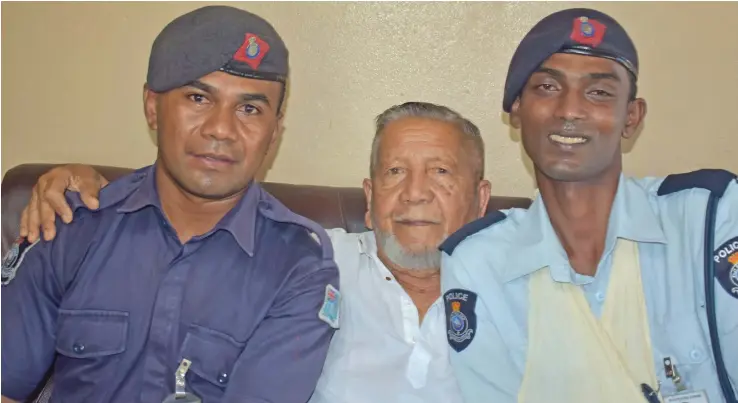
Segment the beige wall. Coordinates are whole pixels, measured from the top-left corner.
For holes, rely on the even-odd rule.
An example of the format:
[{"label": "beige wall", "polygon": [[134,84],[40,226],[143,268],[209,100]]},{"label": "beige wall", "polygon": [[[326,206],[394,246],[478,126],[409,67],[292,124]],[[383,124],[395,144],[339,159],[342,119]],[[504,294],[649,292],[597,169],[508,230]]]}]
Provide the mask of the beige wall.
[{"label": "beige wall", "polygon": [[[296,183],[359,186],[367,171],[373,116],[392,104],[408,100],[424,100],[447,104],[479,123],[487,145],[487,175],[493,182],[495,194],[528,195],[534,186],[516,134],[509,129],[501,112],[501,97],[507,65],[518,41],[534,22],[550,12],[571,5],[563,3],[241,3],[231,3],[264,16],[281,32],[292,54],[292,76],[285,135],[267,180]],[[136,167],[153,162],[156,150],[142,116],[141,93],[150,46],[156,34],[169,20],[201,3],[2,3],[2,172],[25,162],[79,162]],[[626,155],[626,171],[638,175],[659,175],[711,166],[738,171],[738,22],[738,3],[626,3],[593,4],[621,21],[633,36],[641,55],[641,94],[650,102],[646,124],[633,150]]]}]

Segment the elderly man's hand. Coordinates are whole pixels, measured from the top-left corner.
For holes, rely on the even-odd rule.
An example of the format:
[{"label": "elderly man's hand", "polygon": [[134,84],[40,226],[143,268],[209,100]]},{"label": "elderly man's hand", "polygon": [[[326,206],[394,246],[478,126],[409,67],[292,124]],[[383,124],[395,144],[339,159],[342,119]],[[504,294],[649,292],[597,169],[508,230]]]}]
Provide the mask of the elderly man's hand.
[{"label": "elderly man's hand", "polygon": [[90,166],[78,164],[71,164],[57,167],[42,175],[34,186],[29,204],[24,208],[21,218],[20,235],[27,237],[29,242],[33,242],[40,237],[39,233],[42,229],[45,240],[50,240],[54,238],[56,233],[55,222],[55,215],[59,215],[66,224],[72,221],[73,213],[64,195],[66,190],[79,192],[81,199],[89,209],[95,209],[99,207],[98,195],[100,190],[109,183],[103,176]]}]

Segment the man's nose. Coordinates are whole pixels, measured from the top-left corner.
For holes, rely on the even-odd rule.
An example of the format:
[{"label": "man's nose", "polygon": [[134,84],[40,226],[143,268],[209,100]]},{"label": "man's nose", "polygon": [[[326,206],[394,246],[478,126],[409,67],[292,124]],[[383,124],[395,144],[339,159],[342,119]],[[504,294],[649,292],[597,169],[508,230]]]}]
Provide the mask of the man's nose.
[{"label": "man's nose", "polygon": [[555,111],[556,117],[563,120],[572,121],[584,119],[586,116],[586,107],[587,101],[582,91],[575,89],[564,89],[558,99],[557,107]]},{"label": "man's nose", "polygon": [[206,120],[202,127],[202,135],[214,139],[222,141],[227,141],[234,140],[236,136],[237,117],[234,111],[227,107],[219,105],[216,105],[210,110]]},{"label": "man's nose", "polygon": [[411,171],[406,179],[404,187],[401,195],[403,203],[419,204],[431,202],[433,197],[428,176],[426,172]]}]

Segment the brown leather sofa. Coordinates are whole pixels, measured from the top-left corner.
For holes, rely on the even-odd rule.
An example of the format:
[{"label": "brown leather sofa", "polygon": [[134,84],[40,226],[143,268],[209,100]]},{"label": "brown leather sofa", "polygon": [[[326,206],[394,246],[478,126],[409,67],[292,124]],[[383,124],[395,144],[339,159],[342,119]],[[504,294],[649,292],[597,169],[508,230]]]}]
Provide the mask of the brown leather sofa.
[{"label": "brown leather sofa", "polygon": [[[363,191],[359,186],[354,188],[301,185],[265,182],[263,187],[292,210],[317,222],[325,228],[343,228],[350,232],[358,232],[365,231],[364,218],[366,207]],[[29,200],[32,187],[43,173],[57,165],[54,164],[24,164],[15,167],[8,171],[2,181],[2,254],[4,255],[14,240],[18,237],[20,216],[22,210]],[[531,204],[531,199],[515,197],[492,196],[487,211],[517,207],[527,208]],[[105,166],[94,167],[111,181],[133,171],[128,168]],[[30,401],[41,403],[48,401],[51,386],[50,382],[43,390],[40,389]]]},{"label": "brown leather sofa", "polygon": [[[299,185],[265,182],[263,187],[292,210],[317,222],[325,228],[343,228],[350,232],[358,232],[365,231],[364,216],[366,205],[363,190],[359,187],[338,187]],[[2,250],[3,254],[17,237],[20,217],[23,207],[28,203],[32,187],[43,173],[57,165],[54,164],[23,164],[10,169],[2,179]],[[517,207],[527,208],[531,204],[531,199],[516,197],[492,196],[487,211]],[[133,171],[129,168],[105,166],[95,166],[107,179],[113,180]]]}]

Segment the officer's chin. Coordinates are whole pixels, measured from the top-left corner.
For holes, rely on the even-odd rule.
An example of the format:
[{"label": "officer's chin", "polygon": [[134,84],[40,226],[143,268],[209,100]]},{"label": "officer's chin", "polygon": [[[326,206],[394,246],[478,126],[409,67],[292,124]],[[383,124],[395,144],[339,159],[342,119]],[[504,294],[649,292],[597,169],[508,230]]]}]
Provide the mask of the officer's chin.
[{"label": "officer's chin", "polygon": [[205,178],[207,179],[196,180],[182,186],[183,190],[189,194],[198,198],[215,201],[228,199],[239,196],[246,190],[248,183],[232,182],[223,182],[210,178]]}]

